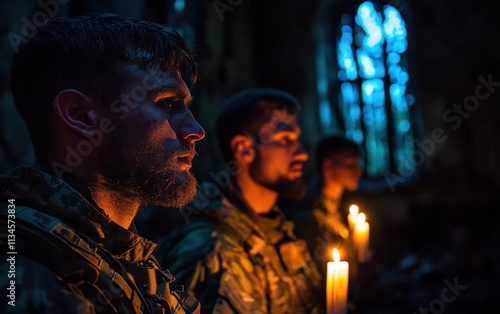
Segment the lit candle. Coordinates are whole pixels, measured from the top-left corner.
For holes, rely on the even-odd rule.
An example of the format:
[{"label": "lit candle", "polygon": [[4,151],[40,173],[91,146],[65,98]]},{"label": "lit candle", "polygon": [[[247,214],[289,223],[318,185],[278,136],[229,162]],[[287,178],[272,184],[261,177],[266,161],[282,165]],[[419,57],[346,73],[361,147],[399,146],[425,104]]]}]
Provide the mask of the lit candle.
[{"label": "lit candle", "polygon": [[368,261],[370,257],[369,244],[369,237],[370,229],[369,224],[366,220],[366,217],[364,213],[359,213],[357,216],[357,220],[354,228],[353,241],[358,253],[358,262],[364,262]]},{"label": "lit candle", "polygon": [[333,251],[333,262],[328,262],[327,267],[327,285],[326,289],[327,307],[327,314],[347,314],[347,308],[348,282],[349,265],[347,261],[340,261],[339,251],[335,248]]},{"label": "lit candle", "polygon": [[353,204],[349,207],[348,222],[349,231],[351,235],[354,233],[354,228],[359,210],[359,208],[358,206]]}]

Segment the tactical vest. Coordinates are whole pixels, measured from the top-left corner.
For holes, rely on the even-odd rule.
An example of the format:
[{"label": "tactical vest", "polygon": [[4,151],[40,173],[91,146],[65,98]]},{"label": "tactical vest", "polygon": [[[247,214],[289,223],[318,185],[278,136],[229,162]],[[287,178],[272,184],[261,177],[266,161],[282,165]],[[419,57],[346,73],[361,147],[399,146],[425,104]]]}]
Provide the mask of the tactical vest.
[{"label": "tactical vest", "polygon": [[[163,314],[200,313],[200,304],[195,298],[180,290],[170,291],[169,285],[175,278],[167,271],[162,271],[156,260],[152,256],[139,264],[121,259],[117,259],[86,236],[79,233],[58,219],[31,208],[17,205],[16,212],[16,249],[18,253],[42,264],[47,267],[66,282],[74,285],[93,303],[95,310],[104,313],[140,313]],[[7,237],[7,214],[3,211],[0,215],[0,234],[2,238]]]},{"label": "tactical vest", "polygon": [[[269,307],[268,312],[273,314],[294,313],[322,313],[322,308],[317,294],[321,280],[319,273],[314,263],[311,259],[305,241],[301,239],[296,239],[275,245],[270,244],[255,230],[243,225],[231,226],[198,216],[199,220],[191,221],[183,233],[189,233],[196,229],[205,228],[209,225],[214,229],[235,237],[242,246],[254,265],[258,265],[265,271],[267,280],[265,284]],[[303,308],[303,312],[292,311],[290,302],[294,302],[295,306]],[[236,291],[228,291],[228,293],[239,293]]]}]

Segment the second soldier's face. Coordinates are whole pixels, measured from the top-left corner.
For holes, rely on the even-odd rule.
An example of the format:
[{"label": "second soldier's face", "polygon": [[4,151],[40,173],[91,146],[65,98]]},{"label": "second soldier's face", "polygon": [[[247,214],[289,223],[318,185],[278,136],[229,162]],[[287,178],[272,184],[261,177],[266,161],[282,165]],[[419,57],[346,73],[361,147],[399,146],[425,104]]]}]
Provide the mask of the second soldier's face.
[{"label": "second soldier's face", "polygon": [[255,146],[256,156],[249,168],[250,175],[254,181],[278,193],[281,197],[288,198],[299,198],[304,195],[306,188],[304,181],[302,179],[302,167],[304,162],[308,159],[308,155],[299,140],[301,130],[297,122],[296,116],[289,115],[283,110],[278,110],[273,113],[268,122],[261,127]]},{"label": "second soldier's face", "polygon": [[338,184],[340,184],[344,189],[352,191],[357,190],[359,182],[362,175],[362,170],[359,164],[359,157],[357,153],[349,151],[343,151],[345,152],[338,153],[330,157],[331,165],[325,174],[328,176]]},{"label": "second soldier's face", "polygon": [[164,73],[157,71],[147,71],[136,66],[127,65],[119,68],[116,75],[120,90],[117,97],[111,103],[107,114],[115,127],[103,145],[108,145],[100,157],[104,162],[100,170],[107,182],[112,188],[120,189],[130,197],[137,199],[140,203],[169,207],[180,207],[191,201],[195,196],[197,183],[193,175],[189,172],[195,153],[195,142],[202,139],[206,133],[194,118],[188,107],[191,101],[191,95],[185,83],[177,73]]}]

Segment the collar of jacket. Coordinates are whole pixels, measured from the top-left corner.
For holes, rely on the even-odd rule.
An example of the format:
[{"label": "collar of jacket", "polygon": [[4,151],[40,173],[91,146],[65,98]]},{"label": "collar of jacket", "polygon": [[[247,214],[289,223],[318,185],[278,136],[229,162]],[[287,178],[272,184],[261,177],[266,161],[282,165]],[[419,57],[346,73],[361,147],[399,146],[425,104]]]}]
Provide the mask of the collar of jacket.
[{"label": "collar of jacket", "polygon": [[339,213],[340,207],[340,200],[336,200],[329,198],[322,193],[316,201],[317,207],[318,208],[322,210],[327,214],[335,214]]},{"label": "collar of jacket", "polygon": [[9,174],[0,178],[0,186],[4,187],[0,194],[1,199],[11,198],[15,199],[17,205],[30,207],[55,217],[61,220],[79,232],[83,233],[116,257],[133,262],[145,260],[150,256],[156,244],[151,241],[140,236],[133,232],[133,225],[130,230],[125,229],[112,221],[105,215],[103,210],[93,205],[78,192],[65,182],[52,175],[32,167],[19,167]]},{"label": "collar of jacket", "polygon": [[285,234],[291,239],[295,239],[293,232],[294,226],[293,222],[285,220],[285,217],[281,209],[275,204],[267,215],[257,215],[249,207],[237,185],[232,182],[220,192],[217,198],[212,200],[210,205],[204,210],[204,214],[221,223],[239,235],[238,237],[246,241],[253,236],[257,236],[266,242],[273,244],[279,242]]}]

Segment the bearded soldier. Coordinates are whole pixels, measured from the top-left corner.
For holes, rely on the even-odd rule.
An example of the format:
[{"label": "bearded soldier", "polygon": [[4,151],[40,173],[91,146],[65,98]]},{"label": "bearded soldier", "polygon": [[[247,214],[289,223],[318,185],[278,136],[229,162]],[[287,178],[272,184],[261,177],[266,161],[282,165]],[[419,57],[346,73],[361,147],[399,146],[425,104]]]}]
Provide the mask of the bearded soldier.
[{"label": "bearded soldier", "polygon": [[[14,262],[15,272],[12,278],[2,275],[0,282],[3,291],[14,291],[8,302],[2,302],[1,313],[199,313],[199,302],[185,293],[169,287],[174,278],[167,270],[162,270],[151,254],[156,245],[137,234],[133,222],[136,213],[143,205],[181,206],[192,200],[196,192],[196,180],[190,172],[195,142],[203,138],[205,133],[187,108],[192,98],[184,79],[196,80],[196,65],[182,38],[173,30],[157,24],[114,15],[103,14],[80,17],[50,19],[33,34],[21,40],[13,59],[10,83],[16,105],[29,130],[37,162],[35,167],[21,167],[0,178],[0,232],[2,242],[9,245],[2,250]],[[6,274],[13,264],[2,262],[2,274]]]}]

